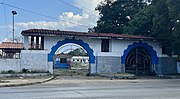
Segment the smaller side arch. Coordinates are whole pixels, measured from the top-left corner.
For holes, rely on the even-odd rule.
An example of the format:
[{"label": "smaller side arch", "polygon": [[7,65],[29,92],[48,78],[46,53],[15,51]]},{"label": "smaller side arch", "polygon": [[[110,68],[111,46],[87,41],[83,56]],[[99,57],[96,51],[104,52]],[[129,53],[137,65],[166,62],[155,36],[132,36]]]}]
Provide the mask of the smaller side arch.
[{"label": "smaller side arch", "polygon": [[146,49],[150,55],[151,56],[152,64],[158,64],[158,62],[159,60],[157,56],[157,52],[153,49],[154,48],[146,43],[138,42],[134,42],[131,46],[130,44],[126,50],[125,49],[123,55],[121,59],[122,64],[125,64],[126,58],[129,52],[133,49],[137,47],[142,47]]},{"label": "smaller side arch", "polygon": [[63,41],[58,41],[56,45],[51,48],[51,51],[48,55],[48,60],[49,62],[53,61],[53,58],[55,53],[58,49],[59,47],[65,44],[70,43],[74,43],[79,45],[83,47],[87,52],[89,56],[89,63],[95,63],[95,57],[93,53],[93,51],[89,46],[89,45],[81,40],[71,39],[65,38],[67,39],[61,40]]}]

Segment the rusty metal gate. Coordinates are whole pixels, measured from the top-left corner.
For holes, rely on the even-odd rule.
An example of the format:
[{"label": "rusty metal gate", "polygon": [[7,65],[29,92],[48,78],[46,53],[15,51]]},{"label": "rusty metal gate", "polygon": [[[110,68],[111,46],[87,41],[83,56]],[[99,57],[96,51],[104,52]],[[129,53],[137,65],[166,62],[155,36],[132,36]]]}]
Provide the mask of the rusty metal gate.
[{"label": "rusty metal gate", "polygon": [[146,49],[142,47],[137,47],[133,49],[128,53],[126,60],[125,66],[125,70],[127,73],[140,74],[144,74],[142,75],[147,74],[151,74],[151,70],[152,70],[151,66],[152,66],[151,60],[151,56],[150,55]]}]

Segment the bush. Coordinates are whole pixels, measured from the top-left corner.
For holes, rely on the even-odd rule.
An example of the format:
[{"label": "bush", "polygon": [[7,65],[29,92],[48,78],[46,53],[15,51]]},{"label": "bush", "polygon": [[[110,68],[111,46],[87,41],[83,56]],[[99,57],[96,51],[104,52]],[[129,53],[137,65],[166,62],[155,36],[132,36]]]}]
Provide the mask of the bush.
[{"label": "bush", "polygon": [[12,70],[7,70],[9,71],[3,71],[0,73],[5,74],[12,74],[16,73],[16,72]]},{"label": "bush", "polygon": [[8,70],[7,72],[11,74],[12,72],[12,74],[16,72],[12,70]]},{"label": "bush", "polygon": [[23,67],[22,72],[25,73],[29,72],[29,70],[24,68]]}]

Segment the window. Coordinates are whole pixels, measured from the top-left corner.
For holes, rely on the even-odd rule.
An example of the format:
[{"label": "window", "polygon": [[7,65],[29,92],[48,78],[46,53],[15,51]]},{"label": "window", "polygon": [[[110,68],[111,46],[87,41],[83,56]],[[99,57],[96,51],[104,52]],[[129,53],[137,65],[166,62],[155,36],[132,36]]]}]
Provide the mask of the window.
[{"label": "window", "polygon": [[61,58],[60,61],[60,63],[67,63],[67,58]]},{"label": "window", "polygon": [[101,52],[109,52],[109,39],[102,39],[101,46]]},{"label": "window", "polygon": [[13,49],[3,49],[2,52],[2,54],[0,54],[0,58],[4,58],[13,59],[20,59],[21,57],[21,50]]},{"label": "window", "polygon": [[42,36],[30,36],[29,39],[29,43],[30,41],[29,45],[29,49],[38,50],[43,50],[44,48],[44,37]]}]

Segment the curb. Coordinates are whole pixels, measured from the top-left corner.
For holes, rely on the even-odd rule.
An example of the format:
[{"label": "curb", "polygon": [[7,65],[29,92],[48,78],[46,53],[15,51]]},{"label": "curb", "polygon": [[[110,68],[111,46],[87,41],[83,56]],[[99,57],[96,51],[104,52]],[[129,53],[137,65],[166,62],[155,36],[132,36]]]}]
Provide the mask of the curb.
[{"label": "curb", "polygon": [[34,82],[29,83],[15,84],[4,85],[0,85],[0,87],[11,87],[24,86],[30,85],[41,84],[52,80],[56,77],[54,75],[49,78],[42,81]]},{"label": "curb", "polygon": [[121,75],[122,76],[117,75],[113,74],[115,75],[108,75],[98,74],[98,76],[110,79],[110,80],[117,79],[131,79],[132,80],[137,79],[136,76],[135,76]]}]

